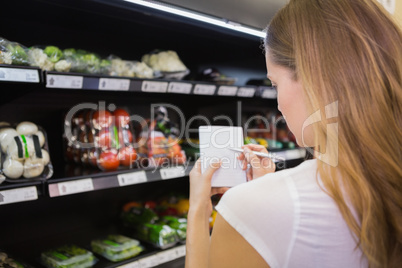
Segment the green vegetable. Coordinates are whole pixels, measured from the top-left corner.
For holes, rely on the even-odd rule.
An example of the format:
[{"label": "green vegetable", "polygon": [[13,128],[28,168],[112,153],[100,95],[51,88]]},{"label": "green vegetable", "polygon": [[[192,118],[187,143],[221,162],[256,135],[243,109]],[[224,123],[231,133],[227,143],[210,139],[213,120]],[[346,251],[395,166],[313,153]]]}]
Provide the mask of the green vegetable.
[{"label": "green vegetable", "polygon": [[44,52],[48,57],[51,62],[55,63],[59,61],[63,56],[63,53],[58,47],[54,46],[47,46],[44,50]]},{"label": "green vegetable", "polygon": [[64,49],[64,50],[63,52],[65,57],[71,57],[75,56],[77,52],[76,51],[74,48],[70,48],[68,49]]},{"label": "green vegetable", "polygon": [[41,259],[44,265],[50,268],[66,268],[81,267],[83,268],[92,266],[97,260],[96,259],[91,252],[73,245],[66,245],[55,249],[46,251],[41,254]]},{"label": "green vegetable", "polygon": [[127,212],[123,212],[122,217],[124,223],[129,226],[134,227],[135,227],[140,224],[151,223],[155,222],[158,218],[156,213],[150,209],[146,208],[138,207],[133,207]]},{"label": "green vegetable", "polygon": [[12,64],[19,65],[27,65],[28,63],[28,57],[24,48],[22,48],[19,44],[15,43],[9,43],[7,46],[7,51],[11,53],[12,63]]},{"label": "green vegetable", "polygon": [[178,236],[180,239],[181,240],[185,240],[186,238],[187,224],[187,220],[184,218],[179,218],[172,216],[163,216],[160,222],[169,226],[176,231]]}]

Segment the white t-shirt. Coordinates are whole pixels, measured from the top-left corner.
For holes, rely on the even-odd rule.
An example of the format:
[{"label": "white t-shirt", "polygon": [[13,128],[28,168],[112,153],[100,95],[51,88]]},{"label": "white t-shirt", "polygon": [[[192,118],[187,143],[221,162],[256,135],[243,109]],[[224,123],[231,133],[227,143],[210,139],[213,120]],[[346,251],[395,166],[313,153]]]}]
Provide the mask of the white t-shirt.
[{"label": "white t-shirt", "polygon": [[234,187],[225,193],[216,208],[226,221],[245,238],[252,247],[261,255],[271,268],[286,267],[314,267],[318,268],[329,267],[345,267],[349,268],[362,267],[368,267],[367,259],[363,257],[361,250],[357,247],[352,234],[333,199],[320,188],[317,182],[317,160],[307,160],[297,167],[269,174],[249,182]]}]

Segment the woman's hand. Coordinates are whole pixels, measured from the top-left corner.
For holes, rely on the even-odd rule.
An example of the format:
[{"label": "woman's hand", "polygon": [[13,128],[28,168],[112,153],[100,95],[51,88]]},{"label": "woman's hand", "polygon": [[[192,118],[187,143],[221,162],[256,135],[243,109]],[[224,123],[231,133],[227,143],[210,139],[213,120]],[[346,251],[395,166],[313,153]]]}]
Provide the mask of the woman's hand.
[{"label": "woman's hand", "polygon": [[249,181],[260,177],[265,175],[269,173],[273,173],[275,170],[275,164],[270,158],[264,157],[258,157],[251,151],[255,151],[263,153],[268,153],[267,149],[261,145],[249,144],[242,147],[244,149],[244,153],[241,153],[238,158],[243,161],[243,165],[242,169],[247,171],[247,180]]},{"label": "woman's hand", "polygon": [[211,182],[214,172],[220,168],[222,162],[212,162],[209,166],[204,173],[201,173],[201,164],[200,159],[196,161],[195,165],[191,171],[189,177],[190,175],[190,211],[192,212],[196,211],[206,213],[208,219],[212,212],[211,196],[216,194],[220,194],[226,192],[229,188],[222,187],[216,188],[211,188]]}]

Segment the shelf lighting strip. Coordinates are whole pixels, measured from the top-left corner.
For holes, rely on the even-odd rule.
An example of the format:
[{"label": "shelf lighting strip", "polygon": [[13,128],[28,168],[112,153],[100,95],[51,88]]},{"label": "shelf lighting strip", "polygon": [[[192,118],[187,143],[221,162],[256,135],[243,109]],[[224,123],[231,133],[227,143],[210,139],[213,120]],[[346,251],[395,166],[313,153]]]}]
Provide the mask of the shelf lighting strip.
[{"label": "shelf lighting strip", "polygon": [[225,21],[214,17],[191,11],[186,10],[178,7],[175,7],[154,1],[136,0],[122,0],[124,1],[139,5],[158,10],[177,15],[198,21],[206,23],[228,29],[240,32],[258,37],[263,38],[265,37],[265,33],[261,30],[259,30],[252,28],[240,25],[240,24],[229,21]]}]

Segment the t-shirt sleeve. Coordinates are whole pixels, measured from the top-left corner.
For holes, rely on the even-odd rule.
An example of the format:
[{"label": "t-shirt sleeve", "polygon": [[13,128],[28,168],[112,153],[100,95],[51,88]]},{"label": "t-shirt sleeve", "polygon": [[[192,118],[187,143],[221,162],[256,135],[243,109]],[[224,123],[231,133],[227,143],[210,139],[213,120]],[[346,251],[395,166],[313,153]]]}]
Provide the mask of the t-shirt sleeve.
[{"label": "t-shirt sleeve", "polygon": [[277,172],[265,176],[247,183],[242,184],[232,188],[224,194],[216,208],[223,218],[261,255],[271,268],[280,267],[286,267],[291,250],[294,243],[295,232],[298,222],[298,199],[296,190],[290,176],[285,172]]}]

